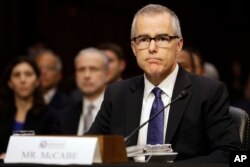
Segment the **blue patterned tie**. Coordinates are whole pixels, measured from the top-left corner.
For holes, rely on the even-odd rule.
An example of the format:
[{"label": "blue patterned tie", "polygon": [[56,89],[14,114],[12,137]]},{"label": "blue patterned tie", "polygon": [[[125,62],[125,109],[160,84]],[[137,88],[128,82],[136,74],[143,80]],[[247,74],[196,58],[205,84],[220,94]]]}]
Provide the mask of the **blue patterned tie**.
[{"label": "blue patterned tie", "polygon": [[[161,112],[160,114],[150,121],[148,127],[147,140],[147,144],[153,144],[151,145],[158,144],[163,144],[164,126],[164,112]],[[151,110],[150,117],[151,118],[154,114],[158,112],[164,107],[161,97],[162,90],[160,88],[156,87],[151,91],[154,93],[155,97]]]}]

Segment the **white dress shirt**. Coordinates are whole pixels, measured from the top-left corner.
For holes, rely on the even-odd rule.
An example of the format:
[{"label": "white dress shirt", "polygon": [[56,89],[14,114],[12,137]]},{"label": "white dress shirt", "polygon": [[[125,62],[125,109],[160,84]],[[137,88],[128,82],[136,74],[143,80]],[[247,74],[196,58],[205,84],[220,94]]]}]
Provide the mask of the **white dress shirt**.
[{"label": "white dress shirt", "polygon": [[77,135],[83,135],[85,133],[84,130],[84,117],[86,116],[88,109],[88,108],[91,103],[94,107],[92,111],[92,122],[93,122],[101,106],[104,96],[104,91],[100,96],[93,101],[88,100],[87,98],[83,97],[83,103],[82,112],[81,114],[79,123],[78,128]]},{"label": "white dress shirt", "polygon": [[50,89],[47,93],[46,93],[43,95],[45,103],[45,104],[49,104],[54,96],[56,92],[57,89],[55,88]]},{"label": "white dress shirt", "polygon": [[[149,119],[152,106],[153,102],[155,98],[154,93],[153,95],[152,91],[156,86],[151,83],[146,77],[144,74],[144,80],[145,84],[143,100],[141,115],[140,125],[147,121]],[[159,87],[163,92],[161,96],[164,106],[165,106],[170,102],[171,102],[173,90],[175,83],[179,67],[177,65],[173,72],[158,85],[157,87]],[[148,124],[147,124],[142,128],[140,129],[138,139],[137,145],[145,145],[147,142],[147,138]],[[169,112],[169,107],[167,107],[164,111],[164,134],[163,138],[165,142],[165,139],[166,133],[168,120]]]}]

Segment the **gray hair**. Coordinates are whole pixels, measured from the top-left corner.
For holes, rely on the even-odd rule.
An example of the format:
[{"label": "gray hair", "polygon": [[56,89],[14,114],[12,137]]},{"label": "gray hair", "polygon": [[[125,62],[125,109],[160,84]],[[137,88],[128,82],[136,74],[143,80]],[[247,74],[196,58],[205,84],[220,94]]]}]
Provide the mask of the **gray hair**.
[{"label": "gray hair", "polygon": [[134,17],[133,20],[131,28],[131,38],[132,40],[135,36],[135,26],[137,19],[138,16],[143,15],[155,15],[164,13],[168,13],[172,17],[172,21],[173,27],[175,31],[175,35],[182,37],[181,29],[180,27],[180,23],[178,18],[176,14],[170,9],[164,6],[156,4],[150,4],[142,8],[138,11],[137,12]]},{"label": "gray hair", "polygon": [[92,47],[88,47],[90,48],[86,48],[80,51],[79,52],[76,56],[74,60],[75,64],[76,63],[77,59],[81,56],[88,54],[96,54],[100,55],[103,59],[104,63],[104,67],[106,71],[108,68],[108,59],[104,52],[99,49]]},{"label": "gray hair", "polygon": [[49,49],[43,49],[39,51],[35,56],[35,58],[39,58],[38,57],[43,55],[44,54],[49,54],[55,58],[56,62],[56,70],[60,72],[62,71],[63,66],[61,58],[51,50]]}]

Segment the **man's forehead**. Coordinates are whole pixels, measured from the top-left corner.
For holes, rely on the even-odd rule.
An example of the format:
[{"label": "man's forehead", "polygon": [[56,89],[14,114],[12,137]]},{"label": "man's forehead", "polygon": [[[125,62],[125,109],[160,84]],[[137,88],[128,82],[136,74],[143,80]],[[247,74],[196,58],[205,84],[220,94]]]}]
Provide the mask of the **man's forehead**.
[{"label": "man's forehead", "polygon": [[170,13],[164,12],[160,12],[162,13],[145,13],[138,15],[136,19],[138,20],[143,19],[153,19],[159,17],[161,17],[168,20],[172,18],[171,17]]},{"label": "man's forehead", "polygon": [[163,34],[167,34],[172,35],[173,29],[173,25],[171,16],[167,13],[161,13],[163,14],[151,15],[142,15],[138,16],[135,26],[135,32],[136,36],[141,35],[150,35],[150,36],[154,35]]}]

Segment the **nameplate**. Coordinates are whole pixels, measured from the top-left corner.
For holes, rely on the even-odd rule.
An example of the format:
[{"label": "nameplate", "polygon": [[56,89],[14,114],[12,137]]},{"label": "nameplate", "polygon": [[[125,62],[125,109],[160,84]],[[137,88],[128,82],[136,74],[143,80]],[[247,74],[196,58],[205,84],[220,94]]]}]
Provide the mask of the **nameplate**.
[{"label": "nameplate", "polygon": [[11,136],[9,142],[6,154],[4,161],[6,163],[24,163],[47,164],[52,164],[67,165],[71,164],[90,165],[93,163],[101,163],[101,157],[100,150],[97,137],[70,137],[40,136]]}]

